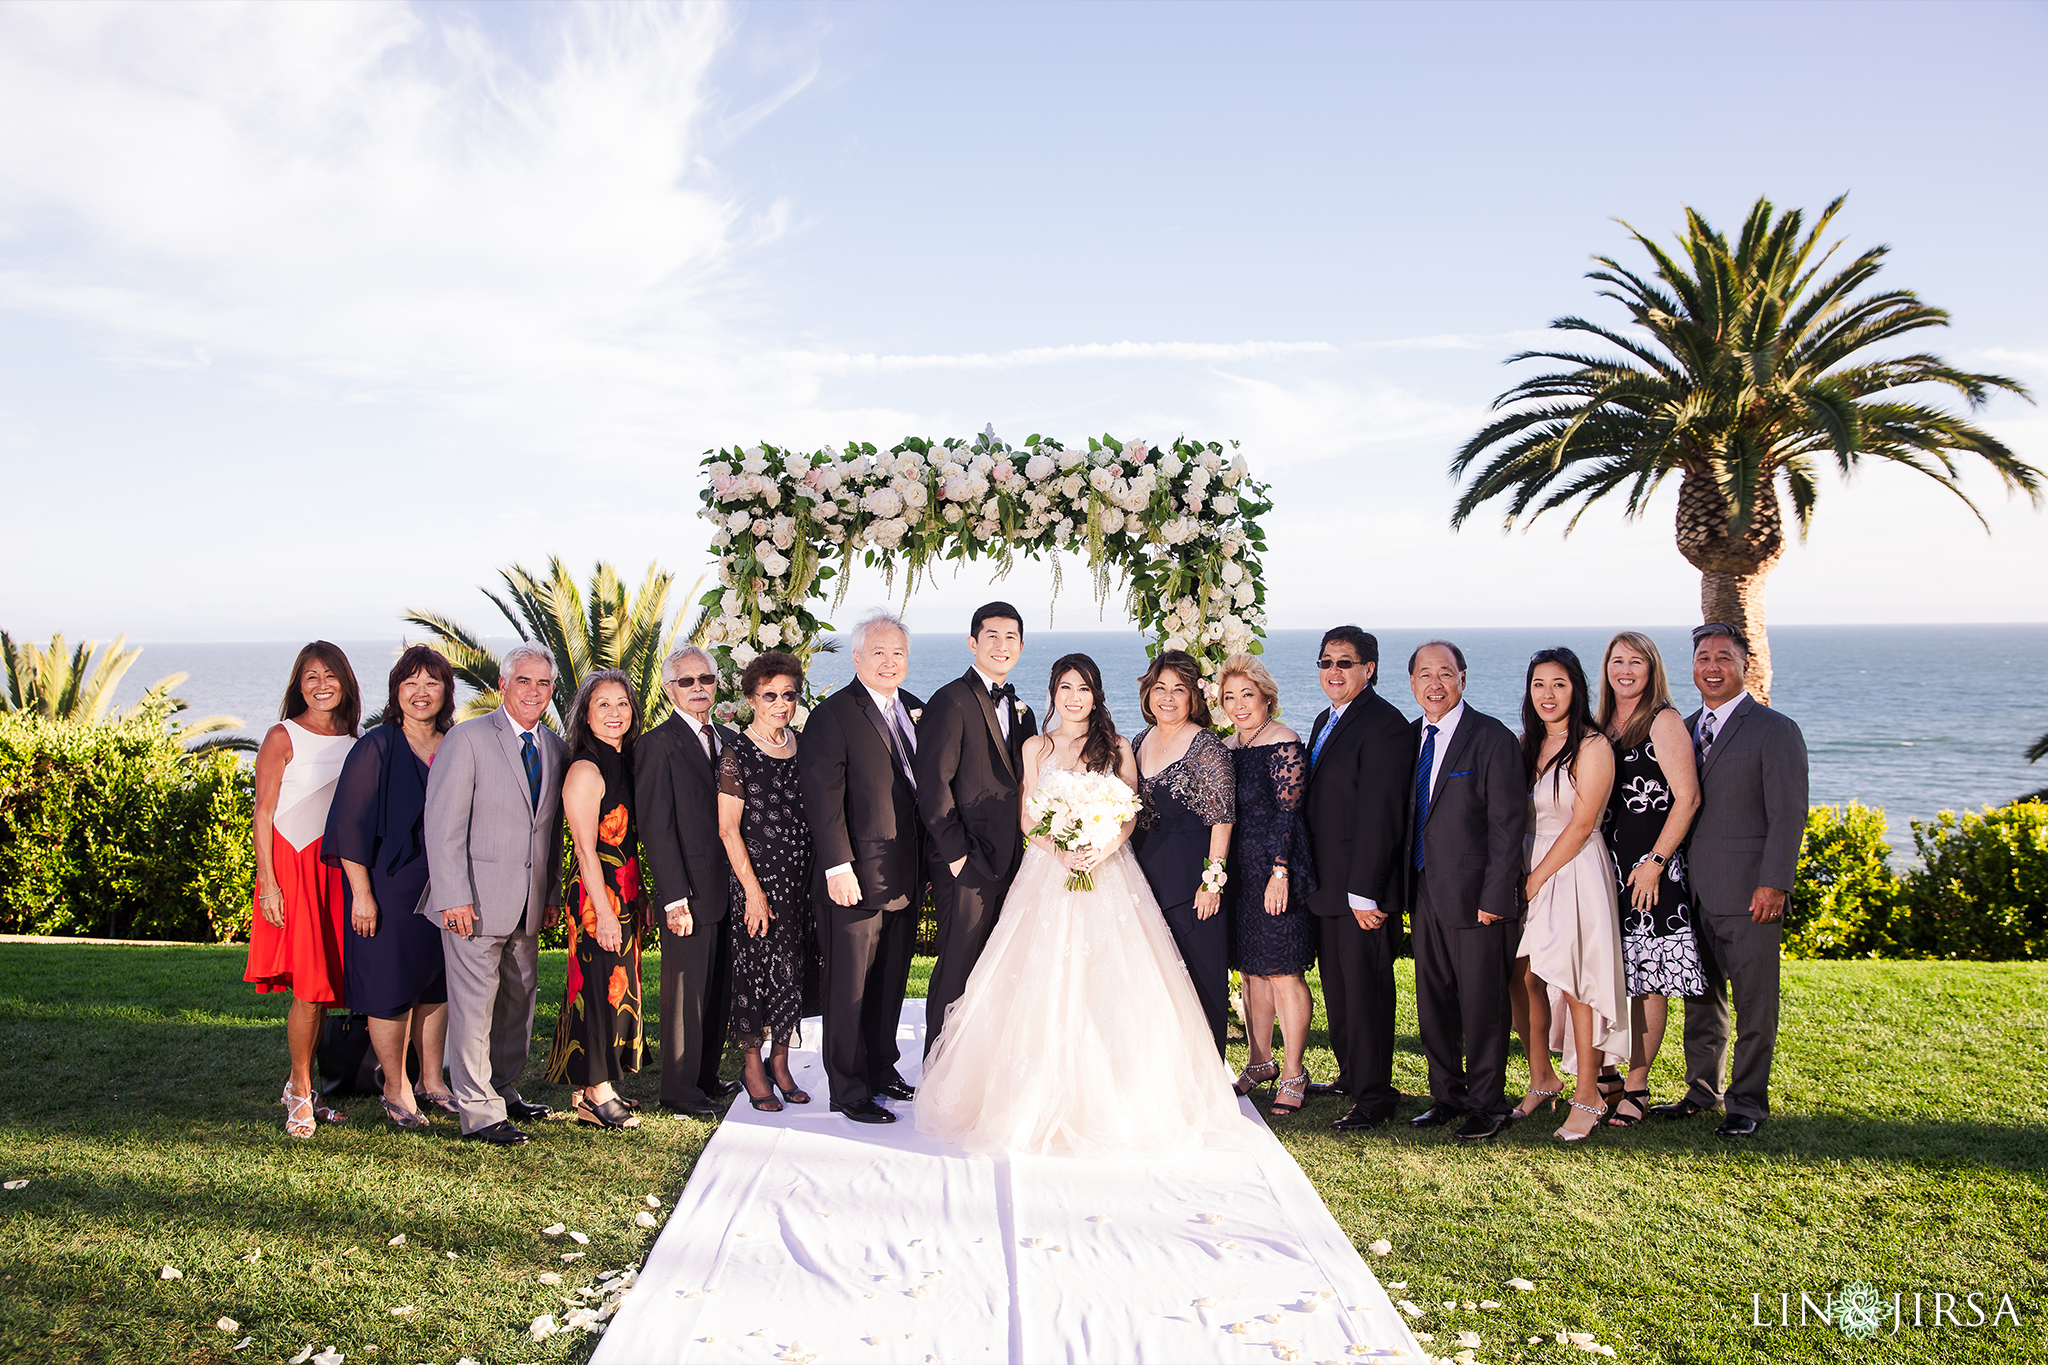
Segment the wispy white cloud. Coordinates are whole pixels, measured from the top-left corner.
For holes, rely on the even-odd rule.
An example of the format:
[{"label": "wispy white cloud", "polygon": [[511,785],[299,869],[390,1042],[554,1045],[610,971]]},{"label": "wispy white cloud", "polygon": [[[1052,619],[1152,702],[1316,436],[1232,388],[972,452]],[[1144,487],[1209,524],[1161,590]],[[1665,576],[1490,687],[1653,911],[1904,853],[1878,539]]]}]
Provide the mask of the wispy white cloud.
[{"label": "wispy white cloud", "polygon": [[990,370],[1111,361],[1166,361],[1198,364],[1334,352],[1337,348],[1326,342],[1249,341],[1229,343],[1202,342],[1127,342],[1083,343],[988,352],[909,354],[852,353],[840,351],[784,351],[777,359],[797,370],[828,375],[905,372],[923,370]]}]

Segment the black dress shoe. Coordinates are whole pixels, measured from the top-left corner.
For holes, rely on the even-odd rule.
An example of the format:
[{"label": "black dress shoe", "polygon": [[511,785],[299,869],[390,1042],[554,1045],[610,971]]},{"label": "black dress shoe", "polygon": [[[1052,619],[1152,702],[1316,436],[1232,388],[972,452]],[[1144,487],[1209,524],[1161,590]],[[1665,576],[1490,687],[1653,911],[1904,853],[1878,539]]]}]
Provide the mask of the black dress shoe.
[{"label": "black dress shoe", "polygon": [[1472,1114],[1454,1135],[1459,1140],[1484,1140],[1496,1137],[1507,1127],[1507,1119],[1501,1115]]},{"label": "black dress shoe", "polygon": [[841,1114],[858,1123],[875,1124],[896,1122],[897,1117],[870,1098],[851,1105],[845,1105],[835,1101],[830,1104],[831,1111]]},{"label": "black dress shoe", "polygon": [[915,1099],[916,1089],[898,1077],[872,1087],[877,1094],[899,1101],[907,1102]]},{"label": "black dress shoe", "polygon": [[713,1084],[702,1087],[706,1096],[713,1101],[727,1099],[737,1094],[743,1088],[739,1082],[722,1079]]},{"label": "black dress shoe", "polygon": [[521,1100],[507,1100],[506,1107],[508,1118],[528,1122],[533,1122],[545,1119],[553,1112],[548,1105],[531,1103]]},{"label": "black dress shoe", "polygon": [[1463,1112],[1437,1104],[1409,1120],[1410,1126],[1419,1129],[1446,1125],[1458,1119]]},{"label": "black dress shoe", "polygon": [[720,1117],[725,1111],[718,1105],[707,1100],[699,1103],[683,1105],[665,1104],[661,1107],[669,1113],[681,1117],[704,1119]]},{"label": "black dress shoe", "polygon": [[1334,1094],[1342,1094],[1349,1093],[1336,1082],[1321,1082],[1311,1081],[1307,1087],[1307,1094],[1312,1097],[1319,1097]]},{"label": "black dress shoe", "polygon": [[1332,1130],[1340,1132],[1363,1131],[1381,1126],[1393,1117],[1393,1107],[1389,1105],[1371,1105],[1361,1102],[1356,1104],[1344,1115],[1332,1123]]},{"label": "black dress shoe", "polygon": [[482,1142],[499,1146],[513,1146],[527,1144],[531,1140],[529,1135],[506,1119],[477,1131],[463,1134],[461,1140]]},{"label": "black dress shoe", "polygon": [[1663,1119],[1685,1119],[1710,1108],[1696,1102],[1687,1097],[1675,1102],[1653,1106],[1647,1111],[1650,1115]]},{"label": "black dress shoe", "polygon": [[1757,1120],[1749,1116],[1729,1113],[1715,1129],[1716,1136],[1727,1137],[1751,1137],[1757,1133],[1760,1125]]}]

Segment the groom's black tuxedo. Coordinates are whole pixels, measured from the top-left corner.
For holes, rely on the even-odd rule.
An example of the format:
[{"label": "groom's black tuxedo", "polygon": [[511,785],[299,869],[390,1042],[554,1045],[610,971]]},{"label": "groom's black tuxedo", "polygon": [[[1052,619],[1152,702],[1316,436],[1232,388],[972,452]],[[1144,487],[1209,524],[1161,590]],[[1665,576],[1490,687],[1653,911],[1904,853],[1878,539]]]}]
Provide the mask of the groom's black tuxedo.
[{"label": "groom's black tuxedo", "polygon": [[[928,836],[937,931],[937,958],[928,988],[926,1051],[938,1039],[947,1007],[957,1000],[993,928],[1023,851],[1019,803],[1019,757],[1025,739],[1037,732],[1028,708],[1005,698],[1011,710],[1009,737],[1005,739],[996,702],[973,668],[935,692],[918,727],[917,802]],[[957,877],[950,869],[953,862],[965,858]]]},{"label": "groom's black tuxedo", "polygon": [[[1396,1008],[1394,941],[1399,919],[1406,823],[1404,796],[1415,764],[1412,736],[1401,713],[1369,686],[1348,704],[1332,730],[1328,708],[1318,716],[1308,741],[1314,758],[1303,807],[1314,855],[1317,889],[1305,898],[1319,925],[1319,956],[1329,1034],[1338,1065],[1335,1087],[1351,1095],[1356,1103],[1390,1114],[1397,1099],[1392,1078]],[[1363,929],[1350,906],[1352,894],[1371,900],[1388,918],[1374,930]]]},{"label": "groom's black tuxedo", "polygon": [[[927,873],[914,787],[895,759],[885,720],[865,686],[855,680],[828,697],[812,713],[802,732],[797,758],[803,808],[815,843],[814,902],[818,923],[824,1005],[823,1055],[833,1104],[851,1106],[867,1100],[896,1077],[900,1052],[895,1041]],[[860,900],[850,908],[835,904],[827,893],[828,870],[849,864],[860,885]],[[905,690],[896,694],[907,712],[921,711],[923,703]]]}]

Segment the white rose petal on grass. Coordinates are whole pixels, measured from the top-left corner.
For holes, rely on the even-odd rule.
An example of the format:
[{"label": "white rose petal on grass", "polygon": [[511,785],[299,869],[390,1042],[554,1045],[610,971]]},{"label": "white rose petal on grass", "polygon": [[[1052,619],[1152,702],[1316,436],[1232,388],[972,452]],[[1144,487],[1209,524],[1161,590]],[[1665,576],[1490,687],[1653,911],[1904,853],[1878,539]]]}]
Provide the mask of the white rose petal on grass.
[{"label": "white rose petal on grass", "polygon": [[345,1360],[345,1356],[331,1345],[312,1357],[312,1365],[342,1365]]},{"label": "white rose petal on grass", "polygon": [[416,1304],[406,1304],[389,1310],[390,1316],[402,1318],[409,1317],[418,1312]]},{"label": "white rose petal on grass", "polygon": [[1465,1349],[1476,1350],[1482,1345],[1482,1339],[1478,1333],[1468,1330],[1458,1332],[1455,1339],[1458,1346]]},{"label": "white rose petal on grass", "polygon": [[458,1254],[452,1251],[445,1252],[446,1259],[455,1260],[459,1259]]},{"label": "white rose petal on grass", "polygon": [[1434,1341],[1433,1334],[1422,1332],[1418,1332],[1413,1334],[1415,1340],[1424,1343],[1430,1343]]},{"label": "white rose petal on grass", "polygon": [[288,1365],[305,1365],[312,1357],[316,1348],[314,1344],[308,1343],[300,1353],[289,1360]]},{"label": "white rose petal on grass", "polygon": [[560,1259],[564,1262],[572,1262],[584,1258],[589,1253],[585,1252],[579,1251],[577,1252],[567,1253],[561,1254]]},{"label": "white rose petal on grass", "polygon": [[1521,1292],[1533,1292],[1537,1286],[1531,1281],[1517,1277],[1505,1282],[1508,1287]]},{"label": "white rose petal on grass", "polygon": [[1559,1344],[1569,1344],[1581,1346],[1588,1346],[1594,1344],[1596,1340],[1595,1334],[1583,1332],[1566,1332],[1559,1335]]},{"label": "white rose petal on grass", "polygon": [[1424,1315],[1424,1310],[1417,1305],[1404,1298],[1396,1301],[1396,1307],[1402,1312],[1412,1319],[1418,1319]]},{"label": "white rose petal on grass", "polygon": [[530,1325],[529,1330],[532,1339],[537,1343],[561,1330],[552,1314],[542,1314],[534,1319]]},{"label": "white rose petal on grass", "polygon": [[399,1233],[386,1242],[387,1247],[400,1247],[406,1245],[407,1237],[405,1233]]},{"label": "white rose petal on grass", "polygon": [[238,1352],[243,1351],[253,1344],[253,1335],[243,1337],[243,1338],[231,1347],[231,1351]]},{"label": "white rose petal on grass", "polygon": [[1383,1238],[1374,1241],[1368,1245],[1367,1250],[1375,1256],[1384,1256],[1390,1254],[1393,1248],[1390,1242]]},{"label": "white rose petal on grass", "polygon": [[552,1286],[561,1284],[563,1278],[559,1273],[551,1272],[544,1272],[538,1278],[540,1284]]},{"label": "white rose petal on grass", "polygon": [[588,1245],[590,1239],[588,1235],[579,1231],[569,1231],[568,1235],[571,1241],[580,1246]]},{"label": "white rose petal on grass", "polygon": [[227,1317],[219,1318],[215,1325],[218,1330],[230,1333],[239,1330],[240,1324],[236,1321]]},{"label": "white rose petal on grass", "polygon": [[18,1179],[4,1182],[0,1182],[0,1188],[10,1191],[17,1190],[24,1188],[30,1183],[25,1179]]},{"label": "white rose petal on grass", "polygon": [[566,1230],[566,1224],[558,1222],[541,1230],[542,1235],[550,1237],[560,1237]]},{"label": "white rose petal on grass", "polygon": [[1447,1310],[1455,1311],[1457,1307],[1457,1303],[1454,1299],[1453,1301],[1443,1301],[1441,1306]]},{"label": "white rose petal on grass", "polygon": [[1385,1286],[1389,1289],[1398,1291],[1407,1289],[1409,1286],[1408,1282],[1403,1281],[1399,1282],[1390,1282]]},{"label": "white rose petal on grass", "polygon": [[259,1261],[261,1257],[261,1251],[260,1246],[253,1249],[249,1255],[240,1259],[245,1263],[253,1264]]},{"label": "white rose petal on grass", "polygon": [[1477,1305],[1480,1310],[1491,1310],[1498,1309],[1503,1306],[1499,1302],[1491,1300],[1481,1300]]},{"label": "white rose petal on grass", "polygon": [[1527,1345],[1537,1345],[1542,1344],[1544,1338],[1540,1336],[1530,1336],[1527,1340]]},{"label": "white rose petal on grass", "polygon": [[662,1206],[661,1201],[657,1196],[650,1194],[644,1197],[644,1202],[649,1209],[658,1209]]},{"label": "white rose petal on grass", "polygon": [[651,1228],[655,1226],[657,1221],[650,1212],[644,1210],[637,1212],[633,1220],[636,1226],[644,1228]]}]

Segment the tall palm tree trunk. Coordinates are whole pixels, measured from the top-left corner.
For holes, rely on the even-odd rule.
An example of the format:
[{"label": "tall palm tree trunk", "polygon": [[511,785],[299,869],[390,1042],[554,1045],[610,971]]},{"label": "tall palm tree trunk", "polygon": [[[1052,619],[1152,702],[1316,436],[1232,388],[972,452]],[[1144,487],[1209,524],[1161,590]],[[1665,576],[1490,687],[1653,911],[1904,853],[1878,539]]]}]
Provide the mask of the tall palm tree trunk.
[{"label": "tall palm tree trunk", "polygon": [[1676,547],[1701,573],[1702,621],[1731,624],[1749,640],[1750,650],[1745,684],[1758,701],[1768,706],[1773,673],[1766,624],[1764,595],[1767,577],[1786,550],[1781,508],[1768,475],[1758,492],[1749,526],[1739,535],[1733,530],[1729,506],[1712,475],[1688,470],[1681,486],[1676,519]]}]

